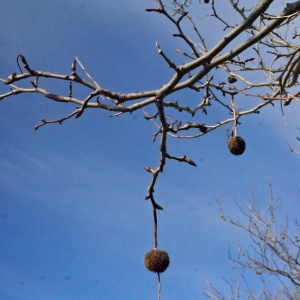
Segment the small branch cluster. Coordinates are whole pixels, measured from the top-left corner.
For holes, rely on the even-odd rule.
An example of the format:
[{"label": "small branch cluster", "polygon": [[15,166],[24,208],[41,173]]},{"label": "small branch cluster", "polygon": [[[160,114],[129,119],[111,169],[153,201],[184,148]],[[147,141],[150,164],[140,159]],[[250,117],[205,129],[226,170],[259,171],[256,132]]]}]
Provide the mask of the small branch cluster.
[{"label": "small branch cluster", "polygon": [[[221,219],[237,227],[242,229],[250,236],[252,243],[251,249],[247,249],[238,244],[237,249],[237,255],[233,256],[229,247],[229,257],[238,269],[248,269],[253,270],[257,276],[271,275],[276,277],[280,284],[278,292],[270,291],[264,277],[262,277],[263,289],[258,293],[252,291],[242,273],[239,274],[242,283],[226,281],[230,287],[231,293],[231,299],[240,299],[241,293],[239,286],[246,285],[247,294],[248,299],[299,299],[300,295],[300,224],[296,218],[292,227],[290,226],[288,218],[285,224],[279,223],[279,214],[281,207],[281,198],[274,199],[270,183],[270,198],[267,206],[263,211],[256,208],[254,195],[247,211],[238,206],[247,221],[245,224],[239,222],[224,214],[220,201],[218,202],[220,209]],[[210,283],[205,295],[212,299],[228,299],[220,292]]]}]

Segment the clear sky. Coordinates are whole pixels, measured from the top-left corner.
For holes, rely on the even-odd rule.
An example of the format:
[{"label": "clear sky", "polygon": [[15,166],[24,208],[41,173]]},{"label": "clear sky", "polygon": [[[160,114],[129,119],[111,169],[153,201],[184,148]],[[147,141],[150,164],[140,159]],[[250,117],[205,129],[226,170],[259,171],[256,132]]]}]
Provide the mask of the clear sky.
[{"label": "clear sky", "polygon": [[[152,143],[152,135],[156,130],[152,123],[145,120],[142,112],[111,118],[109,112],[89,109],[78,119],[72,119],[62,124],[46,125],[35,132],[34,125],[40,124],[40,118],[55,119],[63,117],[74,110],[74,106],[54,102],[40,95],[28,94],[0,100],[0,300],[53,300],[108,299],[112,300],[157,299],[157,276],[144,268],[143,255],[153,247],[153,220],[151,203],[144,200],[151,177],[144,169],[145,165],[156,168],[159,157],[158,143]],[[287,143],[296,146],[295,127],[299,125],[299,109],[295,101],[285,109],[289,127],[287,131],[278,106],[267,108],[258,115],[250,116],[242,121],[238,131],[248,144],[245,153],[239,157],[232,156],[227,149],[226,127],[222,127],[216,131],[199,139],[189,140],[169,140],[169,150],[174,155],[186,155],[195,161],[197,168],[169,160],[155,190],[156,201],[165,209],[158,212],[158,247],[169,252],[171,263],[169,268],[162,276],[162,300],[205,299],[202,293],[208,279],[218,287],[224,287],[223,278],[237,278],[232,264],[228,259],[228,240],[235,249],[237,240],[243,241],[247,248],[249,241],[244,233],[221,220],[216,199],[222,200],[226,214],[244,221],[236,206],[236,199],[244,208],[254,192],[258,205],[266,206],[269,194],[268,180],[272,182],[275,196],[283,197],[283,217],[287,211],[292,219],[299,206],[299,177],[300,157],[289,151]],[[131,92],[158,88],[169,80],[173,73],[158,54],[155,45],[156,40],[166,52],[179,62],[185,59],[173,51],[182,44],[171,36],[176,31],[161,15],[145,12],[145,8],[154,7],[153,0],[84,1],[44,1],[1,1],[0,77],[5,78],[13,72],[18,72],[16,58],[18,54],[23,54],[33,69],[65,74],[69,73],[72,60],[76,55],[101,86],[116,92]],[[55,81],[40,79],[40,85],[54,92],[68,93],[68,84],[58,85]],[[207,124],[220,113],[212,108],[209,115],[199,114],[193,121]],[[195,15],[197,22],[207,12],[208,7],[193,2],[197,8]],[[74,95],[85,97],[86,91],[74,85]],[[199,26],[215,37],[213,29]],[[0,94],[7,92],[9,87],[1,85]],[[251,282],[254,273],[247,272]],[[282,3],[277,8],[281,11]]]}]

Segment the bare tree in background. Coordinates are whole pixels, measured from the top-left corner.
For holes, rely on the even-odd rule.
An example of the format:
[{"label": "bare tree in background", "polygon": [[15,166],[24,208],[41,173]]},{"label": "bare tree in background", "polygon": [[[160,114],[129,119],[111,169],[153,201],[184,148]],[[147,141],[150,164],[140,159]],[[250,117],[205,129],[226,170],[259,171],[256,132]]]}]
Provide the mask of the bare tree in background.
[{"label": "bare tree in background", "polygon": [[[238,137],[237,128],[242,118],[252,114],[257,114],[265,107],[279,102],[283,117],[285,110],[299,102],[298,78],[300,70],[300,44],[297,44],[299,35],[293,23],[300,13],[300,1],[288,3],[280,13],[278,1],[270,0],[248,1],[237,0],[221,1],[208,0],[200,1],[155,0],[154,8],[145,9],[147,12],[158,13],[169,20],[174,26],[174,39],[181,39],[184,50],[176,49],[183,62],[179,65],[156,43],[158,53],[165,62],[167,67],[173,69],[173,76],[156,89],[124,94],[106,89],[93,79],[78,58],[71,62],[71,74],[56,74],[33,69],[34,62],[28,62],[24,56],[18,55],[17,60],[21,73],[12,73],[5,79],[1,79],[11,90],[0,95],[0,100],[22,93],[39,93],[52,101],[75,104],[74,110],[68,115],[56,120],[41,119],[41,123],[35,126],[35,130],[49,123],[62,123],[72,117],[79,118],[87,108],[103,109],[113,113],[114,117],[142,109],[146,119],[154,124],[158,129],[154,134],[154,141],[159,138],[160,158],[157,167],[146,167],[146,171],[152,175],[145,199],[151,201],[154,215],[154,249],[157,249],[157,219],[156,210],[163,208],[155,201],[154,188],[159,175],[164,169],[168,158],[196,166],[195,162],[185,155],[175,156],[168,151],[167,142],[169,138],[191,139],[200,137],[224,125],[232,124],[231,129],[227,132],[228,138]],[[58,94],[54,91],[47,91],[40,82],[40,78],[49,78],[68,83],[65,94]],[[192,118],[197,114],[210,114],[212,103],[215,111],[217,108],[224,117],[212,124],[194,123]],[[175,102],[169,101],[168,96],[185,89],[195,92],[199,99],[188,102],[180,100]],[[205,6],[210,6],[211,15],[202,18],[197,25],[192,15],[194,9],[200,10]],[[73,91],[73,84],[90,90],[84,99],[78,99]],[[199,27],[220,29],[214,36],[207,36],[207,32]],[[78,73],[78,69],[82,69],[89,80],[83,79]],[[29,83],[27,88],[17,86],[19,81]],[[245,142],[242,150],[230,152],[236,155],[242,154],[245,149]],[[230,17],[224,14],[224,6],[231,11]],[[154,114],[147,113],[147,107],[156,109]],[[276,16],[268,13],[277,9]],[[219,80],[226,77],[226,82]],[[185,121],[188,115],[189,121]],[[193,37],[188,36],[191,32]]]},{"label": "bare tree in background", "polygon": [[[222,219],[243,230],[250,236],[252,244],[251,248],[247,249],[238,243],[237,248],[237,256],[232,256],[230,248],[229,251],[229,257],[238,269],[249,269],[254,271],[256,275],[262,277],[263,288],[259,291],[253,291],[253,285],[251,289],[248,279],[241,275],[239,281],[227,281],[230,288],[230,296],[224,294],[214,287],[212,283],[208,282],[209,286],[205,293],[207,297],[214,300],[237,299],[250,299],[279,300],[287,299],[294,300],[300,299],[300,224],[296,217],[292,223],[286,217],[286,222],[282,223],[278,220],[282,202],[280,198],[273,198],[272,187],[270,184],[271,191],[268,205],[264,210],[260,210],[255,207],[255,196],[248,205],[247,212],[240,207],[240,212],[244,215],[245,223],[241,223],[224,214],[223,209],[220,202],[218,202],[220,209]],[[272,285],[268,281],[271,275],[273,280]]]}]

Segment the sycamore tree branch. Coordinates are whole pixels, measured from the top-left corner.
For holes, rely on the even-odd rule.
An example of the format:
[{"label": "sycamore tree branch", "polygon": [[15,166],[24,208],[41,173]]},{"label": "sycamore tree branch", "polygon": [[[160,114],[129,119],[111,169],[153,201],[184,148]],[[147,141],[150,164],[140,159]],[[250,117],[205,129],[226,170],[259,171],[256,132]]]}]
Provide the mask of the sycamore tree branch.
[{"label": "sycamore tree branch", "polygon": [[272,187],[271,189],[270,200],[265,210],[261,211],[255,208],[255,197],[249,205],[249,213],[239,207],[242,213],[248,218],[248,224],[242,224],[234,220],[230,217],[224,215],[220,202],[218,202],[221,213],[221,218],[225,221],[230,223],[248,232],[254,244],[252,248],[252,253],[248,250],[243,250],[239,244],[237,258],[233,258],[230,253],[230,258],[238,267],[252,269],[256,270],[259,274],[263,273],[286,277],[296,286],[300,286],[300,265],[298,260],[300,251],[298,233],[294,233],[290,232],[288,223],[284,225],[279,226],[277,216],[281,207],[281,199],[274,199],[272,193]]},{"label": "sycamore tree branch", "polygon": [[[223,208],[220,201],[217,202],[219,206],[222,220],[231,224],[241,229],[248,234],[252,242],[252,246],[248,247],[243,247],[238,243],[235,256],[232,253],[232,248],[229,244],[229,257],[235,264],[240,280],[234,281],[225,280],[228,284],[230,288],[230,299],[282,299],[289,299],[294,300],[300,298],[300,266],[299,257],[300,253],[299,236],[299,224],[296,218],[294,226],[290,226],[289,218],[286,217],[286,223],[279,223],[279,215],[281,207],[281,198],[274,199],[271,185],[270,183],[270,197],[266,208],[262,210],[257,210],[255,195],[245,211],[238,203],[237,205],[242,215],[244,215],[246,221],[242,223],[224,214]],[[247,269],[254,270],[255,274],[259,276],[263,285],[262,289],[258,291],[254,291],[250,288],[249,283],[241,273],[241,269]],[[212,283],[208,282],[208,287],[205,292],[206,296],[211,299],[217,300],[229,298],[215,288]],[[279,281],[275,288],[275,286],[268,287],[266,276],[271,275]],[[247,292],[243,297],[241,291],[245,288]]]},{"label": "sycamore tree branch", "polygon": [[[234,57],[241,53],[253,45],[261,40],[277,27],[283,22],[284,18],[279,18],[273,20],[267,25],[259,32],[238,46],[232,49],[226,53],[215,59],[213,59],[230,41],[244,30],[249,24],[247,21],[242,27],[240,24],[240,30],[235,29],[233,33],[223,37],[222,41],[211,50],[205,55],[199,59],[182,66],[183,72],[186,70],[192,70],[198,67],[203,64],[203,67],[201,71],[193,77],[178,85],[176,90],[178,90],[186,87],[192,85],[200,79],[204,77],[207,73],[217,66]],[[295,5],[291,5],[286,8],[279,16],[285,16],[289,15],[292,10],[292,7],[298,11],[300,11],[300,0]],[[259,11],[263,8],[267,9],[268,8],[263,6]],[[264,2],[274,2],[269,0]],[[255,13],[254,16],[258,17]]]},{"label": "sycamore tree branch", "polygon": [[[196,60],[192,62],[185,64],[182,68],[189,71],[194,69],[206,63],[210,62],[230,43],[246,29],[253,24],[253,23],[261,14],[267,10],[269,6],[274,0],[265,0],[258,4],[249,16],[241,23],[229,33],[222,38],[220,42],[215,45],[207,54]],[[234,54],[236,55],[228,55],[234,58],[238,53]],[[277,22],[279,24],[283,21],[281,20]]]},{"label": "sycamore tree branch", "polygon": [[[158,129],[154,136],[154,140],[159,140],[160,159],[156,168],[145,167],[152,176],[145,199],[152,201],[155,225],[154,245],[157,246],[157,219],[156,210],[162,209],[154,197],[154,188],[159,175],[164,169],[167,160],[174,160],[196,166],[195,162],[184,154],[175,156],[170,153],[168,147],[168,138],[198,138],[230,122],[233,126],[232,132],[236,132],[236,127],[240,125],[240,119],[248,115],[257,113],[266,106],[278,101],[287,106],[300,95],[300,91],[290,89],[297,86],[300,69],[300,46],[291,41],[296,34],[289,30],[291,21],[300,15],[300,0],[288,5],[276,16],[267,15],[267,9],[273,5],[274,0],[262,0],[254,7],[247,9],[240,7],[239,1],[228,1],[229,4],[242,19],[239,24],[231,23],[237,21],[226,21],[216,8],[219,4],[211,1],[212,18],[225,26],[226,33],[218,41],[213,41],[213,45],[209,50],[206,33],[198,29],[191,13],[188,9],[188,0],[182,2],[174,1],[172,7],[163,0],[156,0],[157,6],[146,11],[158,13],[167,18],[176,28],[175,38],[180,38],[187,51],[175,50],[186,60],[181,63],[176,63],[172,55],[164,51],[157,41],[156,46],[159,55],[174,72],[169,80],[156,89],[129,93],[120,93],[103,88],[89,73],[77,57],[71,62],[71,74],[65,75],[35,70],[30,67],[24,56],[18,54],[17,61],[21,74],[12,73],[5,79],[1,79],[10,90],[0,94],[0,101],[18,94],[38,93],[53,101],[75,104],[75,108],[67,116],[54,120],[41,119],[42,124],[36,125],[35,129],[50,123],[61,123],[73,117],[78,118],[89,108],[97,108],[117,113],[112,116],[117,116],[146,108],[151,105],[156,111],[154,117],[149,117],[147,113],[145,119],[154,123]],[[183,112],[192,117],[200,113],[209,114],[213,102],[222,115],[220,120],[212,120],[210,125],[199,122],[182,121],[178,115]],[[70,83],[65,96],[44,89],[38,78],[50,79]],[[169,101],[168,97],[183,89],[191,90],[196,96],[183,104],[181,100]],[[78,99],[74,94],[73,85],[90,89],[83,99]],[[238,94],[249,100],[250,108],[239,108],[239,99],[233,99]],[[194,42],[185,31],[185,20],[191,27],[198,40]],[[272,264],[263,264],[274,271],[277,267],[276,259],[285,260],[286,256],[277,255]],[[82,78],[78,75],[76,63],[80,66],[88,80]],[[17,83],[29,82],[29,88],[18,87]],[[254,239],[259,238],[262,233],[252,230]],[[263,80],[258,76],[250,76],[254,72],[264,76]],[[273,243],[267,246],[276,254]],[[293,271],[294,265],[288,261],[290,267]],[[260,82],[253,82],[258,77]],[[288,38],[286,32],[285,27],[289,33]],[[228,82],[223,82],[226,77]]]}]

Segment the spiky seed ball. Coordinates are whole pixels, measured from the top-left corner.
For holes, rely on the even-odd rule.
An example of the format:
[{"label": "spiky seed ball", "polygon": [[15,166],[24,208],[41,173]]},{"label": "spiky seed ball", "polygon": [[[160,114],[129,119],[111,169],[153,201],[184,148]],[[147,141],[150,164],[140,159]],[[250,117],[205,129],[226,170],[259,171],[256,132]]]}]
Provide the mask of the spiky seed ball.
[{"label": "spiky seed ball", "polygon": [[240,155],[244,153],[246,146],[246,144],[244,140],[239,136],[234,136],[236,137],[232,137],[228,142],[228,147],[230,152],[235,155]]},{"label": "spiky seed ball", "polygon": [[203,133],[207,132],[207,128],[205,124],[200,124],[199,130],[201,130],[199,131]]},{"label": "spiky seed ball", "polygon": [[159,249],[153,249],[146,253],[144,260],[145,267],[150,271],[158,273],[164,272],[168,267],[170,262],[168,253],[166,251]]},{"label": "spiky seed ball", "polygon": [[228,82],[232,84],[233,83],[237,81],[237,79],[233,76],[229,76],[228,78]]},{"label": "spiky seed ball", "polygon": [[209,3],[209,0],[204,0],[204,3]]}]

